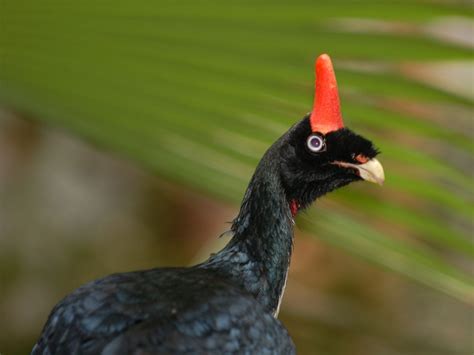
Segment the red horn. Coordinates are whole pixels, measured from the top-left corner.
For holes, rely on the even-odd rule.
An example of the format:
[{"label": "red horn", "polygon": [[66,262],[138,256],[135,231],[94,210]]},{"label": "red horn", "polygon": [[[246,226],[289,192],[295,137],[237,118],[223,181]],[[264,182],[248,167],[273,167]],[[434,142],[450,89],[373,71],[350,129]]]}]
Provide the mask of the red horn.
[{"label": "red horn", "polygon": [[315,73],[316,77],[315,84],[315,95],[313,109],[311,113],[310,120],[311,128],[313,132],[318,132],[323,134],[343,128],[344,126],[340,109],[340,104],[337,83],[332,63],[330,57],[326,54],[322,54],[317,59],[315,65]]}]

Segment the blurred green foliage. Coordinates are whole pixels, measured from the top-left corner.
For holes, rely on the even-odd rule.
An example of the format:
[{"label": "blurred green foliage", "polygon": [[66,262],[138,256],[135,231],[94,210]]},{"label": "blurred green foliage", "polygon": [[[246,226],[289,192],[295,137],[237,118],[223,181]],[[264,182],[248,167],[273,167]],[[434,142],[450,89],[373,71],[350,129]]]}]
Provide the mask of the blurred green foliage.
[{"label": "blurred green foliage", "polygon": [[313,95],[313,61],[319,53],[328,52],[334,60],[342,97],[342,106],[346,124],[374,141],[382,151],[381,160],[386,170],[387,182],[383,189],[360,184],[336,193],[301,217],[298,224],[319,238],[387,268],[396,271],[469,303],[474,301],[472,221],[472,126],[465,117],[474,107],[471,98],[421,80],[414,73],[421,67],[457,60],[472,61],[472,48],[435,36],[429,27],[439,18],[471,18],[473,10],[469,4],[433,1],[333,1],[317,5],[311,1],[179,1],[33,1],[3,0],[1,8],[0,53],[0,103],[30,115],[51,125],[59,126],[137,161],[165,177],[238,203],[259,157],[272,142],[310,109]]}]

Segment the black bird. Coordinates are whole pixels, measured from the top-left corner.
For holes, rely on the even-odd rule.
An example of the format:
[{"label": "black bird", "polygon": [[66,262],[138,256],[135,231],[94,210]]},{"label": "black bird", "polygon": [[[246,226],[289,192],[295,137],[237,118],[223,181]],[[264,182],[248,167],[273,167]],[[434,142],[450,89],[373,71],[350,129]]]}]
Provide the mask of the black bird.
[{"label": "black bird", "polygon": [[164,268],[110,275],[82,286],[64,298],[51,312],[32,354],[284,354],[295,354],[295,347],[287,331],[277,318],[286,280],[292,251],[294,216],[324,194],[355,181],[365,180],[381,184],[384,179],[383,167],[375,158],[378,152],[370,141],[343,127],[336,80],[330,57],[324,54],[317,59],[315,99],[313,111],[292,127],[268,149],[258,165],[244,196],[240,211],[232,225],[233,237],[225,248],[201,264],[187,268]]}]

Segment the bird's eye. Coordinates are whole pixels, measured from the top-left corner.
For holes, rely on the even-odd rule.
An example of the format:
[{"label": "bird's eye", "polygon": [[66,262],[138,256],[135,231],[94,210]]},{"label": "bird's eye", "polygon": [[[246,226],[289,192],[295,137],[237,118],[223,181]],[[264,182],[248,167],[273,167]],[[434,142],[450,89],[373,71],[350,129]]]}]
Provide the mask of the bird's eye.
[{"label": "bird's eye", "polygon": [[323,137],[317,134],[312,134],[308,137],[307,142],[307,148],[312,152],[320,152],[325,150],[325,142]]}]

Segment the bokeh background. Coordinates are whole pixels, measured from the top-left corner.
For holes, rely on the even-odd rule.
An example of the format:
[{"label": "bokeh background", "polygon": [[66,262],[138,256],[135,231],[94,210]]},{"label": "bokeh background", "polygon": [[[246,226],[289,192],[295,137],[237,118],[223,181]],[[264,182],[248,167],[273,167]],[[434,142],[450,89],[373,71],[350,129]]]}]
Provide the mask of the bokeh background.
[{"label": "bokeh background", "polygon": [[336,67],[346,125],[373,140],[379,146],[387,180],[383,189],[370,184],[355,184],[324,198],[297,219],[295,250],[281,315],[296,343],[299,354],[422,355],[473,354],[474,254],[473,231],[473,55],[473,2],[441,0],[355,1],[334,0],[318,4],[313,1],[136,1],[108,0],[56,1],[1,0],[0,11],[0,354],[28,354],[53,304],[80,284],[109,273],[168,265],[191,265],[219,248],[228,240],[216,237],[228,229],[257,161],[268,146],[311,108],[313,92],[313,60],[324,51],[330,54]]}]

